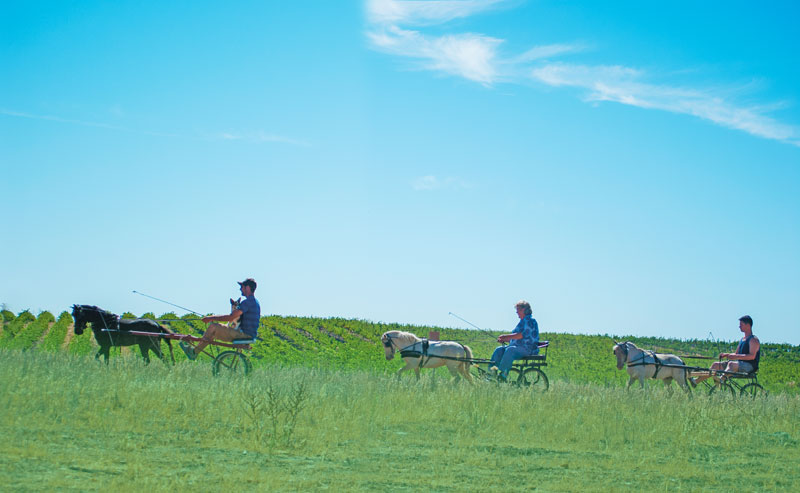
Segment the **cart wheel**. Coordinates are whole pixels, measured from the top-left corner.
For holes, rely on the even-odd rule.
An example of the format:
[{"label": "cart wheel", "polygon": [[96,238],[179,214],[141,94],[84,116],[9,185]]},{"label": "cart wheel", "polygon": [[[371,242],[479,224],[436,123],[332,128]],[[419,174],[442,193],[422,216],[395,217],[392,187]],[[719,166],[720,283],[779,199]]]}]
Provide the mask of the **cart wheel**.
[{"label": "cart wheel", "polygon": [[247,375],[251,370],[251,366],[247,357],[239,351],[225,351],[220,354],[213,360],[212,371],[215,376],[228,374],[231,375],[239,375],[237,374]]},{"label": "cart wheel", "polygon": [[760,397],[764,397],[768,394],[766,390],[758,383],[753,382],[744,386],[741,390],[740,395],[743,396],[748,396],[754,398]]},{"label": "cart wheel", "polygon": [[524,378],[523,373],[517,368],[512,367],[509,371],[506,381],[514,385],[518,385],[519,386],[523,385]]},{"label": "cart wheel", "polygon": [[544,372],[537,368],[527,368],[520,376],[517,381],[518,385],[528,388],[531,392],[543,392],[549,390],[549,382],[548,378]]},{"label": "cart wheel", "polygon": [[709,395],[725,395],[736,396],[736,391],[731,385],[726,382],[719,382],[719,384],[711,385],[708,392]]}]

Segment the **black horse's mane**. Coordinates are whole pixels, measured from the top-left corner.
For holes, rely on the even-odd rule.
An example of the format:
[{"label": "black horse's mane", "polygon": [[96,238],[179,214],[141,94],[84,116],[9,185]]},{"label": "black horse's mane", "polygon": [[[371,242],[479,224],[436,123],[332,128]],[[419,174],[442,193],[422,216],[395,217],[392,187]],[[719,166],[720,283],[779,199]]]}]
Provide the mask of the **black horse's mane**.
[{"label": "black horse's mane", "polygon": [[79,316],[88,322],[94,323],[101,322],[107,326],[102,328],[114,329],[118,328],[120,317],[113,313],[93,305],[73,305],[73,316]]}]

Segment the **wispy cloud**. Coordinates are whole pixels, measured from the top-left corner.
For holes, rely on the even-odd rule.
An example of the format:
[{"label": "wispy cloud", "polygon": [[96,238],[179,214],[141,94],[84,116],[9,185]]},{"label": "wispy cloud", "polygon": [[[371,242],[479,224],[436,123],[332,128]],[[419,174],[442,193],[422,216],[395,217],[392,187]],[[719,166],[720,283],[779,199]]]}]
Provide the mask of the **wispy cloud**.
[{"label": "wispy cloud", "polygon": [[409,1],[387,0],[367,0],[366,5],[367,16],[370,22],[380,24],[393,24],[416,25],[438,24],[459,18],[467,17],[489,9],[507,0],[457,0]]},{"label": "wispy cloud", "polygon": [[48,121],[66,124],[107,129],[138,134],[161,137],[209,140],[236,140],[259,143],[277,143],[308,147],[309,143],[301,140],[260,131],[240,133],[230,132],[223,132],[210,136],[204,137],[133,129],[121,126],[98,122],[65,118],[57,116],[36,114],[0,108],[0,115],[21,118]]},{"label": "wispy cloud", "polygon": [[0,108],[0,114],[13,117],[47,121],[88,127],[92,127],[139,134],[162,137],[179,137],[179,135],[152,131],[131,129],[126,127],[98,122],[76,119],[72,119],[51,115],[34,114],[30,113]]},{"label": "wispy cloud", "polygon": [[425,176],[419,177],[413,181],[411,185],[414,190],[419,191],[430,191],[451,188],[458,188],[462,189],[467,188],[471,188],[471,185],[458,178],[453,177],[439,178],[433,175],[427,175]]},{"label": "wispy cloud", "polygon": [[368,35],[374,46],[382,51],[401,56],[419,59],[422,68],[439,71],[459,76],[487,85],[492,83],[497,77],[496,60],[496,50],[501,40],[469,33],[436,37],[428,37],[417,31],[405,30],[392,25],[380,31],[370,32]]},{"label": "wispy cloud", "polygon": [[744,107],[726,100],[714,91],[643,82],[645,74],[639,70],[618,66],[593,66],[558,64],[549,64],[533,70],[531,74],[534,79],[554,87],[573,87],[586,90],[583,97],[587,101],[610,101],[642,108],[660,110],[690,115],[707,120],[726,127],[743,131],[759,137],[783,141],[796,145],[800,144],[800,135],[797,128],[789,125],[783,124],[763,114],[765,107]]},{"label": "wispy cloud", "polygon": [[217,135],[216,139],[236,141],[242,141],[254,143],[280,143],[306,147],[311,146],[308,142],[279,135],[267,133],[263,131],[257,131],[255,132],[246,132],[242,133],[238,132],[224,132]]},{"label": "wispy cloud", "polygon": [[[593,66],[558,62],[559,57],[586,51],[587,45],[581,42],[558,43],[535,46],[517,55],[505,55],[499,51],[506,40],[478,33],[425,34],[423,28],[488,11],[511,3],[503,0],[419,1],[384,0],[365,0],[368,24],[366,35],[373,48],[394,55],[415,60],[418,68],[465,78],[489,87],[498,82],[523,83],[532,79],[549,86],[583,89],[582,98],[588,102],[607,101],[649,109],[691,115],[725,127],[746,132],[752,135],[800,146],[800,131],[799,127],[779,122],[767,114],[781,103],[755,105],[738,103],[734,95],[741,87],[730,87],[724,92],[718,88],[677,86],[658,81],[658,75],[619,65]],[[418,186],[432,186],[423,181]],[[413,30],[403,26],[417,26]]]}]

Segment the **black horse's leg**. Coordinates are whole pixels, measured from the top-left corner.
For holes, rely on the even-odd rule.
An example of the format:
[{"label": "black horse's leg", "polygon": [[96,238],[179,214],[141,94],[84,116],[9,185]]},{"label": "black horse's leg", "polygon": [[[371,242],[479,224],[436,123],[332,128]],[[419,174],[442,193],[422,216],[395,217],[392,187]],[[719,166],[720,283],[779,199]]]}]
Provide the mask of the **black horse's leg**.
[{"label": "black horse's leg", "polygon": [[105,362],[108,366],[109,360],[109,356],[110,346],[100,346],[99,350],[98,351],[95,356],[96,361],[102,353],[104,357]]},{"label": "black horse's leg", "polygon": [[149,343],[147,342],[140,342],[139,345],[140,351],[146,364],[150,364],[149,353]]},{"label": "black horse's leg", "polygon": [[164,357],[164,354],[161,345],[161,339],[156,337],[150,337],[149,340],[151,345],[150,348],[159,358],[162,362],[167,363]]}]

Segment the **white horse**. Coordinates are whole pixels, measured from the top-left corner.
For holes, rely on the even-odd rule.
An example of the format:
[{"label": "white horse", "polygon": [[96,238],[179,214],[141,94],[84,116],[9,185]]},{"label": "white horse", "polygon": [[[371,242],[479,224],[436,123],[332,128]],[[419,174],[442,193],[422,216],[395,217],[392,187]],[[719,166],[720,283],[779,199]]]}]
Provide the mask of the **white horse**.
[{"label": "white horse", "polygon": [[[612,351],[617,359],[617,369],[621,370],[627,362],[627,372],[630,377],[626,388],[630,388],[634,380],[638,379],[642,388],[644,388],[644,378],[654,378],[663,380],[666,387],[670,387],[674,379],[688,394],[689,390],[687,383],[687,369],[683,367],[684,363],[678,356],[671,354],[660,354],[647,350],[642,350],[630,342],[617,342]],[[670,366],[676,365],[681,367]]]},{"label": "white horse", "polygon": [[397,372],[398,379],[403,371],[413,370],[419,380],[420,368],[434,368],[446,365],[453,377],[463,376],[466,380],[473,382],[469,370],[471,364],[468,360],[472,359],[472,352],[469,347],[454,341],[427,341],[427,349],[422,339],[412,333],[400,331],[389,331],[382,334],[381,339],[384,346],[386,360],[392,360],[397,352],[403,351],[401,355],[406,365]]}]

